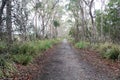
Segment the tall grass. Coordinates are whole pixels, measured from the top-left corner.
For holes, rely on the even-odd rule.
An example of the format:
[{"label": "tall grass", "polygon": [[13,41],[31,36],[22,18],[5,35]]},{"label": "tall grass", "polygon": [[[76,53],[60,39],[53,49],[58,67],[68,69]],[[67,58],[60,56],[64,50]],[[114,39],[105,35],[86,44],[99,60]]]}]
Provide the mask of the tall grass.
[{"label": "tall grass", "polygon": [[[14,71],[15,67],[12,65],[16,63],[18,64],[25,65],[25,66],[32,62],[35,56],[37,56],[41,54],[42,54],[42,52],[50,48],[55,44],[58,43],[59,40],[57,39],[52,39],[50,40],[43,40],[33,41],[25,42],[21,44],[22,43],[14,43],[11,48],[10,50],[10,54],[9,58],[4,58],[1,54],[0,59],[0,77],[5,77],[10,76],[10,73]],[[6,43],[2,42],[0,42],[0,53],[2,53],[6,51],[7,47]],[[4,69],[5,71],[2,70]]]},{"label": "tall grass", "polygon": [[99,52],[102,57],[108,59],[116,60],[120,60],[120,46],[115,44],[106,42],[107,43],[99,43],[92,45],[91,46],[89,42],[81,41],[76,43],[75,44],[76,47],[81,49],[90,48],[90,47]]},{"label": "tall grass", "polygon": [[11,49],[11,53],[12,52],[14,56],[13,57],[13,61],[17,62],[17,63],[25,65],[29,64],[29,62],[31,62],[33,57],[48,49],[52,47],[53,45],[53,44],[57,43],[57,40],[53,40],[55,39],[51,40],[42,40],[31,42],[26,42],[22,44],[14,44],[13,48]]},{"label": "tall grass", "polygon": [[75,47],[82,49],[88,48],[90,45],[90,43],[89,42],[81,41],[79,43],[78,41],[75,45]]},{"label": "tall grass", "polygon": [[102,44],[104,43],[100,43],[96,46],[94,46],[96,50],[100,53],[103,58],[117,60],[115,59],[119,59],[120,53],[120,46],[112,43],[109,43],[105,42],[107,43]]},{"label": "tall grass", "polygon": [[5,53],[7,51],[5,51],[7,47],[7,44],[5,43],[6,42],[0,41],[0,53]]},{"label": "tall grass", "polygon": [[5,56],[0,56],[0,78],[9,77],[13,75],[14,74],[10,74],[16,72],[16,67],[14,65],[13,61],[12,61]]},{"label": "tall grass", "polygon": [[31,62],[32,62],[33,57],[29,55],[25,54],[16,54],[18,55],[13,55],[13,61],[19,64],[26,65],[27,65]]}]

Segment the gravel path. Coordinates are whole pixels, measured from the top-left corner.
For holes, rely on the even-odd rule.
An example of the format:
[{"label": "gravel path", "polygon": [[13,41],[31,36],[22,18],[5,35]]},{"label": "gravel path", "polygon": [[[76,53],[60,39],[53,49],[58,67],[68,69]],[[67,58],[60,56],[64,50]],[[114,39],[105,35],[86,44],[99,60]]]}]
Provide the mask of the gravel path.
[{"label": "gravel path", "polygon": [[82,59],[81,57],[74,48],[72,48],[68,42],[66,41],[68,40],[64,40],[61,44],[56,47],[55,51],[53,51],[54,53],[50,60],[49,61],[46,65],[44,69],[44,71],[42,75],[40,76],[38,80],[114,80],[108,76],[107,73],[100,71],[99,71],[91,65],[83,60]]}]

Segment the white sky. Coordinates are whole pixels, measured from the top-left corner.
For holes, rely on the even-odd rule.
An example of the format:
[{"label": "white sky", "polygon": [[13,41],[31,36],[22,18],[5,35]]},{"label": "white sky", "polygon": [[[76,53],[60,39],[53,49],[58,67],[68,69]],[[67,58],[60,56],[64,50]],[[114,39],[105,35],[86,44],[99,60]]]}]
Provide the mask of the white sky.
[{"label": "white sky", "polygon": [[[95,0],[95,9],[100,9],[101,7],[101,0],[99,0]],[[62,2],[59,4],[65,6],[68,2],[69,4],[69,0],[59,0]],[[102,0],[103,1],[105,2],[105,5],[108,1],[109,0]]]},{"label": "white sky", "polygon": [[95,9],[101,9],[101,6],[104,6],[102,7],[105,8],[105,4],[109,3],[108,2],[108,0],[103,0],[102,1],[104,1],[104,4],[102,5],[101,2],[101,0],[95,0]]},{"label": "white sky", "polygon": [[[103,9],[104,11],[105,5],[106,3],[107,5],[108,0],[95,0],[95,8],[96,10],[101,9],[101,5]],[[61,1],[60,5],[63,6],[64,6],[69,3],[69,0],[59,0]],[[65,21],[68,17],[69,14],[67,12],[64,16],[63,14],[62,20],[64,20]],[[100,2],[103,1],[104,1],[104,4]]]}]

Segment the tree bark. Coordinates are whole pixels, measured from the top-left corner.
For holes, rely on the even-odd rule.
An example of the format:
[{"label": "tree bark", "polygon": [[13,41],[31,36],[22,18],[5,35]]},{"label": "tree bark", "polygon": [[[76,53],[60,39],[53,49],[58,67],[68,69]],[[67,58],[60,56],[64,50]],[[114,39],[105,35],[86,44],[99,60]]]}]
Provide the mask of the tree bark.
[{"label": "tree bark", "polygon": [[2,22],[2,18],[3,10],[8,0],[2,0],[2,4],[0,8],[0,26]]},{"label": "tree bark", "polygon": [[8,0],[7,4],[6,15],[7,13],[6,17],[7,16],[6,20],[7,32],[7,39],[9,44],[13,43],[12,42],[12,22],[11,15],[12,17],[11,10],[12,12],[11,0]]},{"label": "tree bark", "polygon": [[94,21],[93,17],[94,19],[92,12],[92,8],[94,0],[91,0],[89,7],[89,12],[91,19],[91,21],[93,29],[93,38],[92,36],[93,40],[91,40],[94,44],[96,42],[96,38],[97,32]]}]

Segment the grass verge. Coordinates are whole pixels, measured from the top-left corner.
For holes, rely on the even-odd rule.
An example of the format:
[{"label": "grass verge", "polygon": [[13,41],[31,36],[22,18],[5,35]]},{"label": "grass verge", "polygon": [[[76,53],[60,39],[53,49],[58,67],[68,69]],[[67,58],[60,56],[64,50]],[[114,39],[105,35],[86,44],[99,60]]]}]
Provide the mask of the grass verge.
[{"label": "grass verge", "polygon": [[[50,48],[55,44],[59,42],[59,40],[57,39],[53,39],[49,40],[43,40],[33,41],[25,42],[21,44],[22,43],[14,43],[11,48],[10,50],[10,54],[8,55],[0,55],[0,78],[2,78],[12,76],[12,74],[16,71],[17,71],[14,65],[17,64],[23,65],[25,66],[32,62],[36,56],[41,55],[43,51],[44,51]],[[7,46],[5,43],[1,42],[0,45],[0,52],[6,52]],[[4,56],[6,57],[3,57]]]},{"label": "grass verge", "polygon": [[89,42],[81,41],[76,43],[75,42],[75,47],[82,49],[86,49],[89,48],[90,49],[91,48],[95,50],[100,53],[100,55],[104,58],[114,60],[120,60],[120,46],[115,44],[106,42],[107,43],[103,43],[91,44]]}]

